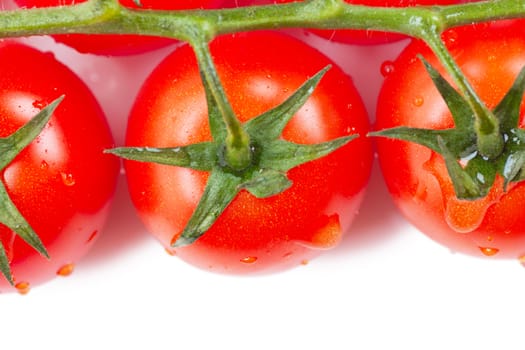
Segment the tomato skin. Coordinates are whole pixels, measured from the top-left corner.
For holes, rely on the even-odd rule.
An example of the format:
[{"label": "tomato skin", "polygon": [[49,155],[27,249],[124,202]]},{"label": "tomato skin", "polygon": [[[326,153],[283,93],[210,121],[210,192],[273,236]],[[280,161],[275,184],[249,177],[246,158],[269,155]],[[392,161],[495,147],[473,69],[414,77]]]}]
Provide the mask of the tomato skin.
[{"label": "tomato skin", "polygon": [[[174,43],[175,41],[167,38],[135,35],[101,35],[66,34],[52,35],[56,41],[67,45],[75,49],[81,53],[91,53],[99,55],[109,55],[116,56],[136,54],[152,50],[161,48]],[[174,10],[206,8],[217,8],[221,6],[223,0],[140,0],[143,9]],[[50,6],[77,4],[88,0],[14,0],[19,6],[31,8],[32,7],[52,7]],[[139,8],[133,0],[118,0],[123,5],[130,8]]]},{"label": "tomato skin", "polygon": [[[91,248],[106,219],[115,188],[120,162],[109,155],[104,155],[102,151],[113,146],[113,139],[101,108],[85,84],[66,67],[57,61],[51,53],[43,53],[27,46],[3,40],[0,44],[0,136],[5,137],[10,135],[47,105],[61,95],[65,97],[40,135],[13,160],[0,174],[11,199],[41,239],[49,254],[50,261],[43,257],[20,238],[14,236],[11,230],[0,224],[0,239],[6,249],[10,262],[15,284],[33,286],[49,280],[56,276],[60,269],[76,262]],[[13,290],[5,278],[0,277],[0,292]]]},{"label": "tomato skin", "polygon": [[[241,192],[210,229],[192,245],[174,249],[170,248],[171,241],[185,226],[203,192],[208,173],[175,167],[129,161],[125,164],[131,198],[147,228],[170,251],[193,265],[218,272],[233,273],[269,272],[294,267],[336,244],[348,229],[359,207],[369,175],[372,161],[371,143],[367,138],[361,137],[326,157],[307,163],[291,170],[288,174],[294,185],[279,195],[264,199],[257,199],[246,192]],[[211,45],[211,51],[226,92],[236,114],[241,121],[245,121],[280,103],[310,77],[331,62],[317,51],[296,39],[274,32],[253,32],[217,38]],[[193,53],[187,45],[177,50],[158,66],[143,86],[130,115],[126,141],[127,146],[174,147],[211,139],[207,118],[207,111],[204,92]],[[338,68],[333,66],[300,112],[293,117],[283,133],[285,139],[301,143],[315,143],[354,133],[365,134],[369,127],[365,108],[350,79]]]},{"label": "tomato skin", "polygon": [[[406,36],[398,33],[367,30],[344,29],[336,30],[331,30],[309,29],[309,31],[319,36],[330,40],[336,42],[348,44],[369,45],[382,44],[396,41],[407,38]],[[432,5],[448,5],[460,3],[463,0],[345,0],[346,3],[358,5],[363,5],[381,7],[409,7],[419,5],[423,6]],[[268,0],[264,1],[250,0],[247,4],[269,4],[273,3],[277,4],[295,2],[300,2],[303,0]]]},{"label": "tomato skin", "polygon": [[[491,256],[497,258],[519,258],[525,254],[525,217],[523,210],[525,199],[525,183],[513,184],[505,195],[501,190],[502,182],[499,178],[487,198],[470,202],[456,200],[442,157],[424,147],[408,142],[378,138],[377,142],[380,164],[387,186],[401,212],[421,231],[436,241],[453,250],[476,256]],[[445,33],[444,38],[452,54],[480,97],[490,108],[494,108],[513,83],[519,71],[525,64],[525,40],[524,21],[508,21],[454,29]],[[378,102],[376,126],[378,130],[402,125],[414,127],[441,129],[453,127],[453,122],[449,112],[416,55],[421,52],[435,67],[440,67],[435,58],[421,42],[415,40],[403,51],[394,64],[392,73],[386,77]],[[521,108],[520,128],[524,125],[525,106]]]}]

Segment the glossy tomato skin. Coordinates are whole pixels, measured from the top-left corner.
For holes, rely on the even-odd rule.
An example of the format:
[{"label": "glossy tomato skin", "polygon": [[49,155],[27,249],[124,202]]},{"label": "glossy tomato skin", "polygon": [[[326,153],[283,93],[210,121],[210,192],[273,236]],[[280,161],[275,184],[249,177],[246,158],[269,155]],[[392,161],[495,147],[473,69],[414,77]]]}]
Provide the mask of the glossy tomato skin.
[{"label": "glossy tomato skin", "polygon": [[[502,182],[499,178],[487,198],[471,202],[456,200],[442,157],[424,147],[408,142],[377,138],[379,159],[387,186],[400,210],[414,225],[431,238],[452,250],[476,256],[490,256],[494,258],[521,258],[525,253],[525,183],[513,184],[506,194],[502,193]],[[476,91],[489,108],[494,108],[513,83],[519,71],[525,64],[525,23],[521,21],[495,23],[455,29],[445,33],[444,39],[456,60]],[[415,41],[404,50],[394,64],[382,87],[378,102],[376,126],[378,130],[402,125],[422,128],[441,129],[453,127],[453,122],[449,112],[416,55],[421,52],[435,67],[440,67],[433,56],[421,42]],[[521,117],[521,128],[525,111],[522,106]]]},{"label": "glossy tomato skin", "polygon": [[[67,45],[75,49],[81,53],[91,53],[99,55],[107,55],[116,56],[137,54],[167,46],[174,43],[175,41],[167,38],[133,35],[93,35],[71,34],[60,34],[53,36],[56,41]],[[141,0],[142,8],[145,9],[168,10],[174,10],[208,8],[219,8],[224,0]],[[14,0],[20,7],[52,7],[50,6],[77,4],[88,0]],[[121,4],[127,7],[135,9],[139,7],[133,0],[118,0]]]},{"label": "glossy tomato skin", "polygon": [[[338,243],[356,215],[369,176],[372,158],[371,145],[368,139],[361,137],[324,158],[294,168],[288,174],[294,185],[281,194],[265,199],[257,199],[246,192],[241,192],[211,228],[192,245],[172,250],[169,243],[182,231],[202,194],[209,173],[181,168],[129,161],[125,164],[131,198],[147,228],[168,250],[190,263],[201,268],[223,273],[250,273],[275,271],[297,266]],[[311,76],[331,62],[316,50],[297,40],[271,31],[219,37],[211,45],[211,50],[226,92],[237,116],[245,121],[279,104]],[[156,69],[143,86],[130,115],[126,143],[131,146],[172,147],[210,140],[204,92],[193,53],[188,46],[184,46],[165,59]],[[301,143],[315,143],[354,133],[364,135],[370,126],[364,106],[350,79],[337,67],[333,66],[300,112],[293,117],[283,134],[285,139]]]},{"label": "glossy tomato skin", "polygon": [[[351,29],[329,30],[310,29],[309,31],[318,35],[331,41],[348,44],[369,45],[382,44],[396,41],[407,38],[404,35],[390,32],[375,31],[369,30],[355,30]],[[381,7],[409,7],[419,5],[423,6],[436,5],[448,5],[460,3],[463,0],[345,0],[346,3],[358,5],[363,5]],[[245,5],[256,4],[269,4],[273,3],[277,4],[295,2],[300,2],[303,0],[251,0]]]},{"label": "glossy tomato skin", "polygon": [[[115,187],[119,168],[118,160],[101,152],[113,146],[113,140],[103,113],[97,102],[84,83],[66,67],[57,61],[51,53],[43,53],[27,46],[3,40],[0,44],[0,137],[9,136],[47,105],[61,95],[65,97],[40,135],[27,147],[0,173],[11,199],[41,239],[50,256],[48,261],[5,226],[0,225],[0,239],[6,249],[15,282],[20,292],[25,292],[29,286],[33,286],[70,272],[71,268],[93,245],[105,222]],[[14,290],[2,275],[0,281],[0,291]]]}]

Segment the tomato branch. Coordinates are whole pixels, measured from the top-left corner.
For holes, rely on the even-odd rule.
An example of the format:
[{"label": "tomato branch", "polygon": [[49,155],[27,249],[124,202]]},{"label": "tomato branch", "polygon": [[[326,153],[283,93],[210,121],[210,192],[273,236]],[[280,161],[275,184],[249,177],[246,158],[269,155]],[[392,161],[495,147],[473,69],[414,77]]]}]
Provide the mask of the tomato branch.
[{"label": "tomato branch", "polygon": [[419,6],[399,8],[356,5],[346,3],[342,0],[314,0],[275,5],[241,7],[229,9],[159,11],[144,9],[130,9],[123,6],[116,0],[90,0],[86,2],[74,5],[13,10],[0,12],[0,37],[10,37],[67,33],[104,34],[133,34],[172,37],[187,41],[191,39],[195,30],[213,35],[261,29],[292,28],[351,29],[364,29],[397,32],[416,37],[420,37],[431,28],[440,32],[455,26],[500,19],[521,18],[525,16],[525,3],[520,0],[483,1],[465,4],[427,7]]}]

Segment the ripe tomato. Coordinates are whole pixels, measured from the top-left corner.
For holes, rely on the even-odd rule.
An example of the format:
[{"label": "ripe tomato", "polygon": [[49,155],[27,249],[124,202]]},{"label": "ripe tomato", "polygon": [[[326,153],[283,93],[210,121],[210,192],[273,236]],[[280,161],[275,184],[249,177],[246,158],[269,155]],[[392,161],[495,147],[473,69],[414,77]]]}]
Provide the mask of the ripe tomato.
[{"label": "ripe tomato", "polygon": [[[472,201],[460,200],[456,198],[442,157],[422,146],[402,141],[377,138],[378,153],[385,180],[394,199],[404,215],[418,228],[430,237],[453,250],[479,256],[489,256],[505,258],[517,258],[525,255],[525,217],[523,209],[525,202],[525,183],[519,183],[511,185],[506,193],[502,193],[502,180],[498,177],[487,198]],[[480,97],[489,108],[494,108],[508,90],[525,64],[525,26],[523,21],[509,21],[452,29],[444,34],[444,39],[457,62]],[[377,110],[377,129],[405,126],[433,129],[443,129],[452,127],[454,123],[448,109],[416,55],[420,53],[444,74],[436,59],[426,46],[418,41],[413,41],[401,54],[389,69],[390,73],[386,78],[380,94]],[[522,104],[520,119],[520,128],[524,123],[525,109]]]},{"label": "ripe tomato", "polygon": [[[126,172],[132,200],[147,228],[167,249],[193,265],[218,272],[238,273],[277,270],[296,266],[320,253],[324,249],[333,247],[348,229],[359,207],[370,172],[372,156],[370,141],[362,136],[325,157],[299,166],[287,172],[294,185],[280,194],[260,200],[242,190],[208,231],[191,245],[172,249],[170,245],[185,227],[203,192],[209,173],[171,166],[125,161]],[[236,114],[241,121],[246,121],[282,102],[308,78],[332,62],[325,56],[302,42],[279,33],[262,31],[219,37],[211,43],[211,51],[228,97]],[[142,87],[130,116],[126,139],[127,146],[173,147],[211,140],[205,96],[194,54],[190,47],[183,46],[165,59],[154,71]],[[351,134],[365,134],[369,126],[366,110],[350,78],[334,65],[323,78],[311,97],[285,128],[282,136],[287,140],[299,143],[316,143]]]},{"label": "ripe tomato", "polygon": [[[353,30],[349,29],[335,30],[327,30],[311,29],[310,31],[315,34],[333,41],[338,42],[352,44],[378,44],[391,42],[405,38],[407,37],[401,34],[368,30]],[[406,7],[420,5],[447,5],[459,3],[462,0],[346,0],[344,1],[351,4],[384,7]],[[250,0],[248,4],[261,4],[299,2],[302,0],[268,0],[264,1]]]},{"label": "ripe tomato", "polygon": [[[56,109],[47,125],[35,140],[1,171],[1,178],[12,201],[40,238],[51,258],[47,260],[4,225],[0,225],[0,240],[6,251],[16,287],[21,292],[27,291],[29,287],[51,279],[58,274],[70,273],[74,263],[91,248],[105,221],[114,191],[120,163],[110,156],[102,153],[104,149],[112,147],[113,140],[102,110],[92,94],[81,80],[66,67],[57,61],[51,53],[43,53],[27,46],[9,41],[1,41],[0,46],[0,137],[8,137],[33,117],[43,108],[61,95],[66,96]],[[4,277],[0,275],[0,291],[14,290]]]},{"label": "ripe tomato", "polygon": [[[62,43],[74,48],[81,53],[91,53],[101,55],[124,55],[135,54],[163,47],[175,42],[167,38],[133,35],[93,35],[71,34],[60,34],[53,36],[57,42]],[[223,0],[141,0],[142,8],[146,9],[169,10],[175,10],[205,8],[219,8]],[[84,2],[87,0],[13,0],[20,6],[29,7],[46,7]],[[118,0],[123,5],[130,8],[137,8],[139,7],[134,0]]]}]

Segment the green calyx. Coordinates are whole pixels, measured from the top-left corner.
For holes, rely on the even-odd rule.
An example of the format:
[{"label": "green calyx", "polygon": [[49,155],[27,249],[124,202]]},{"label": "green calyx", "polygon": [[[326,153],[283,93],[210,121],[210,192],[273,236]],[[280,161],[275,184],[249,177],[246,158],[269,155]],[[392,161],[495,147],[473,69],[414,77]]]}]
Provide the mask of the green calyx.
[{"label": "green calyx", "polygon": [[299,165],[322,157],[343,146],[357,136],[355,135],[343,137],[323,143],[306,145],[289,142],[281,138],[283,130],[291,118],[307,100],[328,68],[325,68],[307,81],[282,104],[242,124],[242,135],[247,135],[249,143],[250,162],[241,169],[231,166],[228,160],[228,135],[227,124],[222,122],[223,118],[208,85],[204,83],[208,101],[208,109],[213,141],[200,143],[181,147],[167,148],[123,147],[105,151],[127,159],[145,162],[152,162],[201,170],[210,172],[206,187],[198,205],[182,233],[174,239],[172,245],[176,247],[191,244],[206,232],[240,191],[245,190],[260,199],[278,194],[289,188],[293,184],[287,176],[287,171]]},{"label": "green calyx", "polygon": [[[47,124],[54,111],[63,98],[62,96],[51,103],[28,122],[8,137],[0,138],[0,171],[2,171],[14,160],[16,156],[38,136]],[[4,183],[0,180],[0,223],[6,226],[33,248],[46,258],[50,258],[42,242],[38,236],[11,200]],[[0,241],[0,271],[12,286],[14,282],[11,271],[9,258],[5,248]]]},{"label": "green calyx", "polygon": [[398,127],[374,132],[370,135],[386,137],[414,142],[427,147],[440,154],[444,160],[458,199],[473,200],[486,196],[493,185],[497,174],[503,177],[505,190],[509,183],[525,180],[525,130],[519,128],[520,112],[520,107],[525,90],[525,66],[521,71],[513,85],[500,102],[491,112],[496,124],[491,126],[475,117],[476,113],[472,109],[464,97],[457,91],[442,77],[438,71],[422,58],[423,64],[446,103],[453,117],[455,127],[450,129],[438,130],[404,127]]}]

